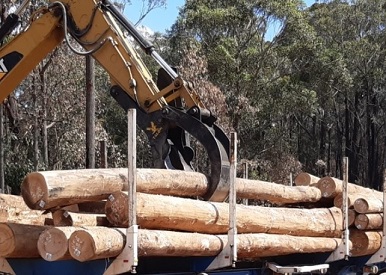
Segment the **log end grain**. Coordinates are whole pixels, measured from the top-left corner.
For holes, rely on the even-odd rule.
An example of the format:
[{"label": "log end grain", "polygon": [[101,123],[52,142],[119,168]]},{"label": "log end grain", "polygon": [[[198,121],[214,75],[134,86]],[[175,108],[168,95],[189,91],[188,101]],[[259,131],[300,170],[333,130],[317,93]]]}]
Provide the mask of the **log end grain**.
[{"label": "log end grain", "polygon": [[72,226],[73,224],[71,217],[68,212],[67,210],[56,210],[56,211],[52,213],[53,221],[54,225],[57,226]]},{"label": "log end grain", "polygon": [[95,258],[95,245],[94,240],[90,234],[85,230],[78,230],[71,234],[71,235],[68,242],[70,255],[75,259],[82,262]]},{"label": "log end grain", "polygon": [[32,172],[27,175],[24,179],[21,185],[21,193],[24,200],[28,207],[32,209],[44,209],[44,207],[48,198],[48,189],[47,184],[45,178],[41,173],[37,172]]},{"label": "log end grain", "polygon": [[72,228],[66,228],[62,229],[53,227],[42,232],[38,240],[38,250],[41,257],[47,261],[54,261],[72,258],[68,252],[68,236],[66,236],[66,230],[70,234],[75,230]]},{"label": "log end grain", "polygon": [[321,178],[312,175],[308,173],[302,172],[301,171],[296,177],[294,181],[296,186],[312,186],[316,184],[320,179]]},{"label": "log end grain", "polygon": [[369,205],[367,200],[363,198],[358,198],[360,199],[355,200],[354,205],[354,210],[359,213],[367,213],[369,209]]},{"label": "log end grain", "polygon": [[354,257],[369,255],[373,254],[380,249],[382,241],[382,234],[379,232],[373,231],[369,231],[354,230],[350,231],[350,239],[352,243],[353,246],[351,250],[351,255]]},{"label": "log end grain", "polygon": [[128,206],[127,199],[128,201],[128,196],[126,193],[122,192],[116,192],[112,194],[108,197],[108,198],[105,205],[105,211],[107,219],[109,223],[115,226],[127,226],[128,222]]},{"label": "log end grain", "polygon": [[15,249],[16,245],[15,244],[15,237],[14,233],[10,227],[6,224],[0,224],[0,256],[4,256],[11,255]]},{"label": "log end grain", "polygon": [[330,198],[334,197],[337,195],[338,189],[339,187],[333,177],[323,177],[318,181],[316,185],[321,191],[323,197]]},{"label": "log end grain", "polygon": [[369,219],[368,219],[367,215],[363,214],[359,214],[355,219],[355,227],[360,230],[364,230],[368,227],[369,223]]}]

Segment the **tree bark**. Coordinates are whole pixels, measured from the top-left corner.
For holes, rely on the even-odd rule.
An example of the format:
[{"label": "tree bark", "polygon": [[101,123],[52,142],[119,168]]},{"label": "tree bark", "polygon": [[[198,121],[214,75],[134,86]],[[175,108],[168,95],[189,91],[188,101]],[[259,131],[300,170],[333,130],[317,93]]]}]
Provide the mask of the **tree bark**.
[{"label": "tree bark", "polygon": [[379,213],[374,213],[372,214],[358,214],[355,219],[355,225],[357,229],[362,230],[375,230],[382,229],[383,227],[383,214]]},{"label": "tree bark", "polygon": [[4,132],[4,119],[3,104],[1,101],[0,106],[0,187],[1,191],[0,193],[6,193],[5,190],[5,177],[4,170],[5,172],[4,148],[5,144],[4,143],[5,139]]},{"label": "tree bark", "polygon": [[100,214],[80,213],[76,213],[65,210],[57,210],[51,215],[53,216],[53,220],[54,226],[109,226],[110,224],[105,215]]},{"label": "tree bark", "polygon": [[381,248],[382,240],[382,234],[381,232],[373,231],[351,230],[350,233],[350,239],[352,243],[351,256],[355,257],[360,256],[370,255],[375,253],[376,252]]},{"label": "tree bark", "polygon": [[[32,209],[48,209],[59,206],[106,199],[111,193],[123,190],[127,190],[127,169],[123,168],[115,169],[95,169],[54,171],[36,172],[28,174],[23,181],[21,188],[23,197],[26,204]],[[138,169],[137,174],[137,190],[144,193],[161,194],[188,197],[200,197],[204,195],[208,189],[209,183],[207,178],[204,174],[177,170],[155,169]],[[317,188],[304,186],[294,187],[256,180],[251,180],[236,178],[236,191],[239,198],[268,200],[273,203],[280,204],[290,204],[304,202],[317,202],[321,197],[321,193]]]},{"label": "tree bark", "polygon": [[86,168],[95,168],[95,61],[91,56],[87,55],[86,58]]},{"label": "tree bark", "polygon": [[47,227],[43,226],[21,224],[7,223],[0,223],[0,257],[11,258],[33,258],[40,257],[37,247],[37,243],[39,236]]},{"label": "tree bark", "polygon": [[[142,228],[176,230],[216,234],[222,234],[228,232],[229,206],[227,203],[215,203],[183,198],[137,193],[137,222]],[[341,210],[337,208],[330,208],[308,209],[250,206],[238,205],[236,206],[238,233],[265,233],[286,234],[304,236],[318,236],[337,237],[341,235],[342,225],[342,219]],[[106,215],[111,224],[122,227],[127,227],[128,223],[128,195],[122,192],[118,192],[111,195],[106,203]]]},{"label": "tree bark", "polygon": [[[138,237],[138,250],[139,256],[168,256],[172,257],[187,256],[215,256],[220,253],[227,240],[227,236],[223,235],[211,235],[196,233],[189,233],[169,231],[152,230],[140,229]],[[296,253],[306,253],[327,252],[335,250],[341,241],[340,239],[317,237],[298,237],[285,235],[263,234],[242,234],[237,236],[238,254],[238,259],[249,259],[272,256],[284,255]],[[72,234],[69,240],[69,250],[73,258],[80,261],[84,261],[117,256],[121,253],[125,245],[123,236],[127,231],[122,229],[96,227],[78,230]],[[107,238],[110,242],[105,242]]]},{"label": "tree bark", "polygon": [[70,227],[55,227],[49,228],[43,231],[40,235],[37,242],[38,251],[40,255],[44,260],[48,261],[52,261],[72,259],[72,258],[69,252],[69,248],[68,241],[72,233],[81,228],[73,227],[69,226]]},{"label": "tree bark", "polygon": [[296,186],[315,186],[320,179],[319,177],[313,175],[308,173],[302,172],[297,175],[294,181]]}]

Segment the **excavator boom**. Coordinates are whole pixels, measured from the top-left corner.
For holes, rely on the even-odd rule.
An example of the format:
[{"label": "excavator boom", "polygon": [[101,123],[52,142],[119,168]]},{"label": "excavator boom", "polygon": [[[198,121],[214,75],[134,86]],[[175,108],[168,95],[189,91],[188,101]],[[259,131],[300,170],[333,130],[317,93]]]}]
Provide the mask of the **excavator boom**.
[{"label": "excavator boom", "polygon": [[[229,140],[220,128],[214,124],[216,119],[204,105],[190,83],[182,79],[160,56],[155,49],[116,8],[113,4],[106,0],[99,1],[91,0],[64,0],[56,1],[50,0],[48,6],[35,12],[28,27],[0,49],[0,100],[4,100],[42,59],[63,41],[76,53],[82,55],[91,55],[109,74],[111,81],[110,93],[123,109],[136,108],[138,116],[138,124],[148,136],[152,150],[155,168],[166,168],[192,170],[193,151],[189,146],[189,134],[196,138],[206,149],[210,162],[210,186],[204,200],[223,201],[228,196],[229,160]],[[130,41],[131,36],[146,53],[154,58],[161,67],[156,84],[151,75],[136,49]],[[10,33],[7,26],[0,29],[0,34]],[[14,26],[14,20],[10,20],[10,26]]]}]

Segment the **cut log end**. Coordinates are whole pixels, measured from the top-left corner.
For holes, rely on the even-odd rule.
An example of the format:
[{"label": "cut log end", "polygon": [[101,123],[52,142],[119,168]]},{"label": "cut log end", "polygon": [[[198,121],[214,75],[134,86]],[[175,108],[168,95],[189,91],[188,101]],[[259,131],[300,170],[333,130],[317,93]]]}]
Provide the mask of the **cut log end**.
[{"label": "cut log end", "polygon": [[335,197],[337,194],[337,185],[333,178],[329,177],[323,177],[318,181],[317,186],[321,191],[323,197],[330,198]]},{"label": "cut log end", "polygon": [[0,224],[0,256],[4,256],[12,254],[16,246],[14,242],[15,241],[15,237],[14,233],[8,225],[4,224]]},{"label": "cut log end", "polygon": [[350,239],[353,245],[352,249],[351,250],[351,255],[354,257],[369,255],[373,254],[380,249],[382,241],[382,234],[379,232],[374,231],[370,231],[352,230],[350,233]]},{"label": "cut log end", "polygon": [[368,209],[369,209],[369,205],[367,201],[367,200],[360,198],[356,200],[354,204],[354,208],[356,212],[361,213],[367,213]]},{"label": "cut log end", "polygon": [[122,226],[127,224],[128,222],[128,196],[126,193],[122,192],[117,192],[112,194],[108,197],[108,198],[106,202],[105,209],[106,216],[108,221],[113,225],[118,226]]},{"label": "cut log end", "polygon": [[312,186],[316,184],[320,179],[321,178],[312,175],[308,173],[302,172],[297,175],[294,181],[296,186]]},{"label": "cut log end", "polygon": [[68,251],[68,238],[71,233],[75,231],[75,229],[71,227],[54,228],[54,227],[44,231],[39,237],[38,242],[38,250],[41,257],[47,261],[54,261],[66,259],[70,259],[71,257]]},{"label": "cut log end", "polygon": [[90,259],[95,259],[96,257],[94,251],[95,246],[93,238],[87,231],[83,230],[76,230],[71,236],[69,240],[69,251],[71,256],[75,259],[82,262],[86,261]]},{"label": "cut log end", "polygon": [[48,191],[46,182],[44,176],[40,173],[34,172],[28,174],[24,179],[21,186],[21,193],[24,200],[28,207],[32,209],[44,209],[44,207],[48,198]]}]

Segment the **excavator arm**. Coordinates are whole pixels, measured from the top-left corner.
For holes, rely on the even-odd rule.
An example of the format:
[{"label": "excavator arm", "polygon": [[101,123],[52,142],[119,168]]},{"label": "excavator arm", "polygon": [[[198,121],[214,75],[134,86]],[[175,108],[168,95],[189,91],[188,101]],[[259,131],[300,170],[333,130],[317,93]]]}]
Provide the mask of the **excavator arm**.
[{"label": "excavator arm", "polygon": [[[193,151],[189,145],[189,135],[195,137],[206,149],[210,162],[210,185],[203,199],[221,202],[227,198],[229,187],[229,140],[220,128],[215,125],[216,119],[204,105],[190,83],[182,79],[158,54],[154,48],[116,8],[108,0],[64,0],[56,1],[50,0],[48,6],[35,12],[28,27],[0,49],[0,100],[4,100],[42,59],[64,40],[75,53],[83,55],[91,55],[110,74],[111,84],[110,94],[125,110],[132,108],[137,109],[137,123],[148,136],[152,150],[154,167],[188,170],[192,170]],[[146,53],[154,58],[160,66],[157,83],[153,81],[152,77],[137,51],[130,41],[131,36]],[[0,38],[8,30],[0,29]]]}]

